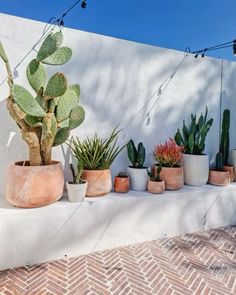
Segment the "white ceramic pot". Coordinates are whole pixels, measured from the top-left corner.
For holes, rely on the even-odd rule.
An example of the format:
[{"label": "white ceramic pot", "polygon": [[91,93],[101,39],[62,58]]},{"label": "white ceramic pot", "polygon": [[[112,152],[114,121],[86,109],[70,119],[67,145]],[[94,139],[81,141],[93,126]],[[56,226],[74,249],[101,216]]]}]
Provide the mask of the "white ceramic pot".
[{"label": "white ceramic pot", "polygon": [[184,180],[185,184],[195,186],[202,186],[206,184],[208,180],[209,170],[209,156],[207,155],[199,155],[187,154],[183,154],[183,160],[184,176]]},{"label": "white ceramic pot", "polygon": [[[232,149],[231,151],[230,149],[229,160],[230,164],[234,166],[235,172],[236,170],[236,149]],[[236,172],[235,174],[235,182],[236,180]]]},{"label": "white ceramic pot", "polygon": [[87,181],[83,181],[85,182],[80,184],[75,184],[67,182],[66,183],[67,192],[68,198],[71,202],[79,202],[83,201],[86,194],[87,187],[88,185]]},{"label": "white ceramic pot", "polygon": [[128,167],[127,170],[127,172],[130,178],[130,186],[131,190],[138,191],[146,191],[147,187],[147,183],[148,177],[146,169],[148,168],[144,167],[146,168],[138,168]]}]

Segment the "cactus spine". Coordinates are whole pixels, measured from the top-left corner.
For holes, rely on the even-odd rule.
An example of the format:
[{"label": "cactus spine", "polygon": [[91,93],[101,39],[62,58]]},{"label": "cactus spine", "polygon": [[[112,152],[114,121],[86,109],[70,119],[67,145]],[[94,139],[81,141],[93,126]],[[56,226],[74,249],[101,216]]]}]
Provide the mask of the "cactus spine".
[{"label": "cactus spine", "polygon": [[191,114],[191,123],[189,129],[186,125],[184,120],[183,123],[182,134],[179,128],[177,132],[175,135],[175,140],[178,145],[183,145],[185,148],[185,153],[190,154],[200,155],[203,154],[205,147],[205,143],[206,137],[213,123],[213,119],[212,118],[207,121],[207,118],[208,110],[206,106],[206,110],[204,115],[204,117],[202,113],[197,121],[196,115]]},{"label": "cactus spine", "polygon": [[221,132],[220,147],[220,153],[222,154],[223,158],[223,163],[224,165],[228,165],[229,153],[229,137],[230,119],[230,111],[229,109],[225,109],[223,113],[222,128]]},{"label": "cactus spine", "polygon": [[43,42],[35,58],[29,64],[26,71],[28,81],[35,93],[34,97],[28,90],[21,86],[14,83],[8,59],[3,47],[0,42],[0,56],[6,66],[8,75],[9,93],[7,100],[7,107],[10,114],[20,128],[22,137],[28,145],[29,149],[29,157],[30,165],[47,165],[51,163],[51,157],[52,147],[56,145],[61,144],[67,140],[70,130],[77,127],[83,122],[85,115],[84,109],[79,104],[80,86],[76,84],[68,86],[67,80],[63,73],[57,73],[48,79],[46,69],[43,64],[52,65],[59,65],[64,64],[70,60],[72,53],[71,49],[67,47],[61,47],[63,40],[63,36],[61,32],[56,32],[48,35]]},{"label": "cactus spine", "polygon": [[132,167],[137,168],[143,168],[144,163],[145,159],[145,149],[142,143],[141,142],[138,144],[138,148],[136,148],[133,140],[132,139],[128,142],[127,147],[128,157],[131,163],[132,163]]}]

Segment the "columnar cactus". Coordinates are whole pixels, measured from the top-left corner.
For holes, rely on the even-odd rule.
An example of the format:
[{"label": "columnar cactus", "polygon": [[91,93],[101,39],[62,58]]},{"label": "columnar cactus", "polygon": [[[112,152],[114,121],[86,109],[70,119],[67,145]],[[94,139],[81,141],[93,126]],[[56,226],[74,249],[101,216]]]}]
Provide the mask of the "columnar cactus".
[{"label": "columnar cactus", "polygon": [[205,143],[206,137],[213,123],[213,119],[212,118],[207,121],[207,118],[208,110],[206,106],[206,110],[204,115],[204,117],[202,113],[197,121],[196,115],[191,114],[191,123],[189,128],[185,125],[185,121],[183,121],[183,125],[182,132],[178,129],[178,130],[175,136],[175,140],[178,145],[183,145],[185,148],[185,153],[190,154],[200,155],[203,154],[205,147]]},{"label": "columnar cactus", "polygon": [[29,64],[26,71],[27,78],[35,93],[34,97],[26,88],[14,83],[12,74],[7,56],[0,42],[0,56],[5,63],[8,74],[8,81],[10,92],[7,101],[7,106],[10,114],[20,128],[21,129],[22,137],[28,145],[29,149],[29,157],[30,165],[47,165],[51,163],[51,155],[52,147],[61,144],[66,141],[69,136],[70,130],[77,127],[83,122],[85,115],[84,109],[79,105],[80,87],[78,84],[67,85],[67,80],[63,73],[58,72],[48,79],[46,69],[43,64],[52,65],[61,65],[67,63],[70,59],[72,55],[72,50],[67,47],[61,46],[63,42],[63,36],[60,31],[55,33],[50,33],[43,42],[35,58]]},{"label": "columnar cactus", "polygon": [[229,109],[225,109],[223,113],[222,128],[221,132],[220,147],[220,153],[222,153],[223,157],[223,163],[224,165],[228,165],[229,153],[229,137],[230,119],[230,111]]},{"label": "columnar cactus", "polygon": [[143,168],[144,163],[145,159],[145,149],[142,143],[140,142],[138,145],[138,149],[136,149],[135,145],[132,139],[128,142],[127,146],[128,156],[131,163],[132,163],[132,167],[137,168]]}]

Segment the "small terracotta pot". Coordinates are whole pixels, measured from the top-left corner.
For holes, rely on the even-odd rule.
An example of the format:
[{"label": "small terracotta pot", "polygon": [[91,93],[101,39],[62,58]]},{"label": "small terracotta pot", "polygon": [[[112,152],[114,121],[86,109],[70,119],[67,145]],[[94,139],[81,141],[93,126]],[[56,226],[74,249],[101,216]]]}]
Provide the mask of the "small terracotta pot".
[{"label": "small terracotta pot", "polygon": [[63,193],[64,179],[63,171],[61,163],[56,161],[52,161],[51,165],[39,166],[29,166],[29,161],[20,161],[22,162],[17,162],[10,166],[8,170],[6,189],[6,197],[7,201],[17,207],[30,208],[39,207],[47,205],[55,202],[61,198]]},{"label": "small terracotta pot", "polygon": [[223,167],[223,168],[225,171],[229,171],[230,178],[231,182],[235,181],[235,170],[233,165],[226,165],[224,166]]},{"label": "small terracotta pot", "polygon": [[[161,179],[164,180],[165,184],[165,189],[168,190],[177,190],[183,187],[184,183],[183,171],[183,167],[162,167],[162,169],[160,175]],[[155,177],[157,174],[157,165],[153,165],[152,169]]]},{"label": "small terracotta pot", "polygon": [[111,191],[112,187],[112,182],[110,169],[105,169],[103,170],[84,170],[82,174],[82,179],[86,180],[88,183],[86,194],[87,197],[96,197],[103,196],[107,194]]},{"label": "small terracotta pot", "polygon": [[230,184],[230,175],[229,171],[219,171],[211,169],[209,170],[209,174],[208,183],[209,183],[213,185],[221,186],[225,186],[229,184]]},{"label": "small terracotta pot", "polygon": [[127,193],[129,191],[130,185],[130,181],[128,176],[116,176],[114,182],[114,191],[118,193]]},{"label": "small terracotta pot", "polygon": [[147,186],[148,193],[149,192],[155,194],[160,194],[164,192],[165,190],[165,183],[162,179],[162,181],[155,181],[148,179]]}]

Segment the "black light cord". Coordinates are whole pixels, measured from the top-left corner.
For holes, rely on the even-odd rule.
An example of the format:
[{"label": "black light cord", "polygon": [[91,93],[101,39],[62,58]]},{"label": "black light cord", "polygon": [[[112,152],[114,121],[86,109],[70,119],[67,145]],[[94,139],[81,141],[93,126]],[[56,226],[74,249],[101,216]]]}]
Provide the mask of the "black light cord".
[{"label": "black light cord", "polygon": [[217,45],[202,49],[195,51],[190,52],[193,54],[195,54],[195,58],[197,58],[200,54],[203,58],[204,57],[206,52],[209,51],[210,51],[226,48],[232,47],[233,49],[233,53],[236,54],[236,39],[233,40],[228,42],[222,43]]}]

